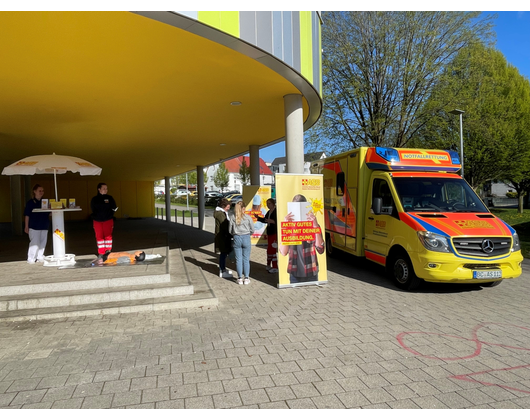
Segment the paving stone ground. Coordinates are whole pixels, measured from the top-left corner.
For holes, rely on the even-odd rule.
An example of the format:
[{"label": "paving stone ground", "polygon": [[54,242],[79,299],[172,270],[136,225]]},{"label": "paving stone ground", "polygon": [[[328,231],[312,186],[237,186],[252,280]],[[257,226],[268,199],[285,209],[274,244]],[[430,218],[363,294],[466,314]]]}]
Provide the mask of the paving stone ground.
[{"label": "paving stone ground", "polygon": [[354,408],[405,409],[530,408],[530,266],[525,265],[522,278],[505,281],[496,288],[426,284],[414,293],[397,290],[379,267],[345,255],[328,261],[328,285],[279,290],[264,268],[265,249],[253,249],[250,286],[241,286],[216,276],[215,256],[212,252],[211,233],[190,234],[191,228],[182,228],[180,241],[186,244],[186,263],[199,265],[219,300],[219,306],[129,314],[37,321],[0,323],[0,408],[174,408],[181,409],[270,408],[291,409],[302,408],[335,409]]}]

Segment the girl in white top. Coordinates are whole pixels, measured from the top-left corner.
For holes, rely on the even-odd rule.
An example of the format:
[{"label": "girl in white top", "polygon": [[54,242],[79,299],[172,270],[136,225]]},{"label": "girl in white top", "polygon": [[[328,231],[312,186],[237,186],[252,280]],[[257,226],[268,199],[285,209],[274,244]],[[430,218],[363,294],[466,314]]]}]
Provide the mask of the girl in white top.
[{"label": "girl in white top", "polygon": [[237,283],[247,285],[251,282],[249,278],[250,272],[250,264],[251,242],[250,238],[254,230],[254,223],[251,217],[245,213],[246,204],[242,201],[236,203],[234,210],[234,213],[230,215],[230,232],[233,236],[234,242],[233,242],[236,259],[236,267],[238,275]]}]

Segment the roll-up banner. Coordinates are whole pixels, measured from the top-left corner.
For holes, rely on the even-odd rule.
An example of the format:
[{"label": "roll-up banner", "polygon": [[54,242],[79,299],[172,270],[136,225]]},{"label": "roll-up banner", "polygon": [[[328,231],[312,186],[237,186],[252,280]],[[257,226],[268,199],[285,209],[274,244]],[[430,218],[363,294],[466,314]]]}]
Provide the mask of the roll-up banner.
[{"label": "roll-up banner", "polygon": [[278,228],[278,248],[279,288],[304,286],[309,285],[322,284],[327,282],[327,269],[324,236],[323,175],[303,174],[276,174],[276,200]]},{"label": "roll-up banner", "polygon": [[268,210],[266,203],[269,198],[271,198],[271,185],[265,186],[250,185],[248,186],[243,186],[243,199],[246,205],[246,209],[245,213],[251,216],[254,222],[254,233],[251,237],[251,244],[254,245],[267,247],[266,228],[267,225],[257,220],[257,217],[264,217]]}]

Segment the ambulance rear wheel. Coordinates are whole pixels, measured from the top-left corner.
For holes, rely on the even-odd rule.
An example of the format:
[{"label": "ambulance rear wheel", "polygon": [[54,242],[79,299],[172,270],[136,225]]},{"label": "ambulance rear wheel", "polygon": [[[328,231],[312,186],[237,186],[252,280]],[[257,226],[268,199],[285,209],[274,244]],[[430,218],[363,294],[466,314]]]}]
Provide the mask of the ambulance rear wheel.
[{"label": "ambulance rear wheel", "polygon": [[335,254],[334,249],[332,244],[330,235],[328,234],[326,234],[325,245],[326,251],[326,255],[329,257],[335,257]]},{"label": "ambulance rear wheel", "polygon": [[411,291],[415,289],[420,285],[421,281],[415,274],[410,259],[407,254],[403,252],[398,252],[390,261],[389,271],[396,286],[401,289]]}]

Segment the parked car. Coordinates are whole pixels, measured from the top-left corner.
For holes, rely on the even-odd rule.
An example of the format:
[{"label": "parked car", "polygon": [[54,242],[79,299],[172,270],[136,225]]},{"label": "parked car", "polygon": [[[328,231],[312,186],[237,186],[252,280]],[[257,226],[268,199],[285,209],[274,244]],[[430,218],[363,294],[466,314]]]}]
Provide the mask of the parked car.
[{"label": "parked car", "polygon": [[178,196],[176,197],[181,197],[186,196],[190,194],[190,191],[186,189],[177,189],[174,195]]},{"label": "parked car", "polygon": [[229,195],[237,194],[241,194],[242,193],[236,190],[231,190],[233,191],[228,191],[221,194],[226,198]]},{"label": "parked car", "polygon": [[212,206],[217,206],[219,200],[223,197],[221,193],[212,191],[210,191],[205,193],[205,205]]},{"label": "parked car", "polygon": [[240,194],[233,194],[226,199],[232,203],[236,203],[240,200],[243,200],[243,196]]},{"label": "parked car", "polygon": [[205,198],[217,197],[221,197],[223,195],[218,191],[208,191],[206,192],[205,193]]}]

